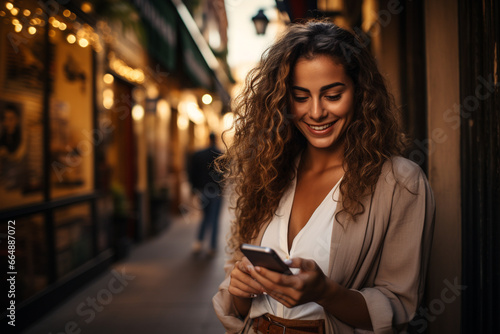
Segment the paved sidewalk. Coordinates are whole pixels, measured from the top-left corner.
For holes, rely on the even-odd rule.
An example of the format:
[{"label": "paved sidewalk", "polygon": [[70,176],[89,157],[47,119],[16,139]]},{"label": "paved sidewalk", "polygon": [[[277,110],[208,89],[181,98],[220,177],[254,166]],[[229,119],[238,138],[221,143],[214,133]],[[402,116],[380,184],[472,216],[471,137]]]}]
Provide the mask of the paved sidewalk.
[{"label": "paved sidewalk", "polygon": [[137,246],[132,251],[128,258],[117,264],[86,287],[72,295],[69,299],[23,333],[34,334],[84,333],[99,334],[128,333],[223,334],[224,330],[214,313],[211,300],[224,276],[223,272],[225,236],[228,230],[228,226],[220,226],[219,249],[215,256],[211,257],[202,252],[197,256],[191,255],[191,246],[198,226],[199,218],[196,213],[185,219],[181,217],[176,218],[168,228],[157,237]]}]

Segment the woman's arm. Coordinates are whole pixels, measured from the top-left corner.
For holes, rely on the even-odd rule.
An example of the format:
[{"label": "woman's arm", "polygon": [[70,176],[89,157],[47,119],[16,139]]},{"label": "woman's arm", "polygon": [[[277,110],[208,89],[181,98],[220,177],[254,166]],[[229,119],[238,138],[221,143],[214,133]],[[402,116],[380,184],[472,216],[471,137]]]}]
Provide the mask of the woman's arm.
[{"label": "woman's arm", "polygon": [[435,204],[432,191],[424,174],[418,166],[404,158],[397,158],[393,160],[392,172],[384,176],[385,182],[381,182],[376,186],[381,189],[374,195],[379,199],[393,196],[390,205],[390,214],[384,236],[384,240],[378,260],[375,277],[371,285],[360,289],[360,293],[365,298],[375,332],[393,329],[403,330],[412,319],[416,313],[424,292],[425,282],[431,247],[434,221]]},{"label": "woman's arm", "polygon": [[317,301],[327,312],[333,315],[340,320],[354,327],[363,329],[372,330],[373,328],[370,316],[365,299],[358,291],[348,289],[325,277],[326,281],[326,287],[323,298]]},{"label": "woman's arm", "polygon": [[238,312],[242,317],[246,317],[248,314],[250,310],[252,300],[251,298],[247,298],[239,297],[232,295],[233,303],[235,307]]}]

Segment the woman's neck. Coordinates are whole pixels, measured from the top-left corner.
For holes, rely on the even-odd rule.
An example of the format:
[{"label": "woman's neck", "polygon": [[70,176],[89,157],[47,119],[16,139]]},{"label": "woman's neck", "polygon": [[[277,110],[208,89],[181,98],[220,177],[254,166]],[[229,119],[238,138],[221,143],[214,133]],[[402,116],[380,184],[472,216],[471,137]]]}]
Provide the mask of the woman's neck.
[{"label": "woman's neck", "polygon": [[343,165],[344,159],[344,145],[339,145],[334,148],[330,149],[322,149],[318,148],[308,145],[302,154],[301,162],[301,166],[303,170],[307,170],[320,173],[328,170],[332,168],[336,168]]}]

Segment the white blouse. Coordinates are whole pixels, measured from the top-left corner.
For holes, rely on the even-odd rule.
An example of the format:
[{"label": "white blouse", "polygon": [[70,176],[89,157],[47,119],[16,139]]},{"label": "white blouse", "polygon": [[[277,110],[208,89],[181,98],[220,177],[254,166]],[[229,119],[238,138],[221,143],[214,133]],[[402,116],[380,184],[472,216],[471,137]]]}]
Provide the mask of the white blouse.
[{"label": "white blouse", "polygon": [[[333,222],[339,196],[338,188],[341,180],[334,186],[322,202],[316,209],[306,224],[295,237],[288,253],[288,227],[296,186],[296,177],[281,200],[277,212],[264,233],[261,245],[273,248],[282,259],[286,259],[298,257],[315,260],[324,273],[328,272]],[[326,318],[323,307],[313,302],[308,303],[291,308],[286,307],[268,295],[261,295],[253,300],[250,312],[250,318],[255,318],[266,313],[288,319],[312,320]],[[291,267],[292,272],[296,274],[300,269]]]}]

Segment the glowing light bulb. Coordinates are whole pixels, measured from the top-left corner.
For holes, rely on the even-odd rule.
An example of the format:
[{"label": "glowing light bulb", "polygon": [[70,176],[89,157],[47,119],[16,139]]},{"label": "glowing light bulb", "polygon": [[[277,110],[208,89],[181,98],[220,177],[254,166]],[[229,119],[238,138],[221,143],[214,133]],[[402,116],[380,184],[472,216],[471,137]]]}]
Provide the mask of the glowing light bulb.
[{"label": "glowing light bulb", "polygon": [[68,38],[66,38],[68,43],[73,44],[76,42],[76,36],[73,34],[71,34],[66,37]]},{"label": "glowing light bulb", "polygon": [[12,10],[14,7],[14,5],[10,2],[6,2],[6,3],[5,5],[8,10]]},{"label": "glowing light bulb", "polygon": [[88,40],[84,38],[83,38],[79,40],[78,44],[83,48],[87,47],[89,44]]},{"label": "glowing light bulb", "polygon": [[110,109],[112,108],[114,104],[114,100],[113,99],[105,98],[103,100],[103,105],[106,109]]},{"label": "glowing light bulb", "polygon": [[143,119],[144,115],[144,108],[140,105],[135,105],[132,109],[132,116],[135,121],[139,121]]},{"label": "glowing light bulb", "polygon": [[32,26],[28,28],[28,30],[29,34],[34,35],[37,31],[38,30],[34,27]]},{"label": "glowing light bulb", "polygon": [[202,101],[205,105],[209,105],[213,100],[212,96],[209,94],[204,94],[202,97]]},{"label": "glowing light bulb", "polygon": [[112,84],[114,82],[114,78],[112,74],[108,73],[106,73],[103,77],[103,81],[107,84]]},{"label": "glowing light bulb", "polygon": [[81,9],[82,11],[88,14],[88,13],[92,12],[93,8],[92,9],[92,4],[88,2],[84,2],[83,4],[82,2]]}]

